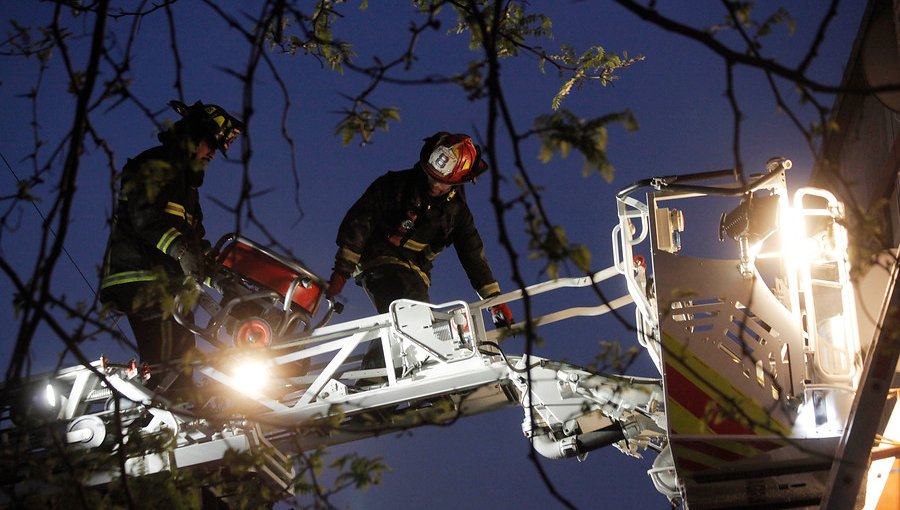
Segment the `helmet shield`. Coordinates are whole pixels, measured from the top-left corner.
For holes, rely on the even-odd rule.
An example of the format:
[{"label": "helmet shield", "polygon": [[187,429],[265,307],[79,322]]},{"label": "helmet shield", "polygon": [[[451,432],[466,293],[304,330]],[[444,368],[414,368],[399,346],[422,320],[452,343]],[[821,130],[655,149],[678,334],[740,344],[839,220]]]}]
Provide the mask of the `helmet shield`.
[{"label": "helmet shield", "polygon": [[210,139],[214,142],[215,146],[224,154],[230,145],[237,137],[241,132],[242,124],[230,115],[222,108],[216,105],[204,105],[204,112],[209,121],[209,125],[211,133]]},{"label": "helmet shield", "polygon": [[443,183],[453,185],[472,180],[484,171],[488,167],[481,159],[481,152],[479,147],[475,145],[469,136],[462,134],[452,134],[444,132],[440,132],[425,140],[425,144],[420,154],[420,164],[425,172],[435,180]]},{"label": "helmet shield", "polygon": [[182,122],[186,122],[193,134],[206,141],[225,156],[228,148],[241,132],[244,124],[232,116],[220,106],[213,104],[204,104],[199,101],[190,106],[174,100],[168,104],[183,117]]}]

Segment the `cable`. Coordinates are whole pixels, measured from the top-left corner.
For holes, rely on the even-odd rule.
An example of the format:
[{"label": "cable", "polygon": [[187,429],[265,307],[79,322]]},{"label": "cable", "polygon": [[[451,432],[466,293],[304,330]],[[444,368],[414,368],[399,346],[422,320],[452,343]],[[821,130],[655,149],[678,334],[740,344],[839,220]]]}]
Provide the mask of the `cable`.
[{"label": "cable", "polygon": [[[521,369],[517,368],[511,364],[499,344],[495,342],[489,342],[487,341],[480,344],[482,345],[496,348],[504,362],[513,372],[520,373],[525,373],[533,368],[544,365],[544,360],[541,361]],[[479,350],[480,354],[493,355],[497,353],[494,353],[489,351]]]},{"label": "cable", "polygon": [[[62,251],[90,290],[95,299],[97,297],[97,292],[93,286],[88,280],[83,272],[65,246],[63,244]],[[33,200],[29,200],[35,210],[54,238],[58,237],[55,231],[48,223],[45,216]],[[6,158],[2,151],[0,151],[0,157],[19,185],[23,182],[18,176]],[[124,336],[126,336],[119,323],[119,316],[113,319],[113,326]]]},{"label": "cable", "polygon": [[[85,275],[80,268],[65,246],[63,244],[62,250],[82,279],[96,298],[97,292],[87,279]],[[48,224],[45,216],[33,200],[29,200],[29,201],[55,239],[57,235],[53,228]],[[18,177],[14,170],[5,157],[2,151],[0,151],[0,157],[17,182],[21,185],[23,181]]]}]

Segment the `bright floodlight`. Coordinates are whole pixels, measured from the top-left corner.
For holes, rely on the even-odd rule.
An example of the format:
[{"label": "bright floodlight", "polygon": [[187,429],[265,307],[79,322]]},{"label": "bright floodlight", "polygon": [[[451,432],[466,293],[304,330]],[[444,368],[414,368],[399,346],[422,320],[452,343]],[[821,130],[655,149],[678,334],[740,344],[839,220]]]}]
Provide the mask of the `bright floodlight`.
[{"label": "bright floodlight", "polygon": [[232,372],[232,376],[235,382],[237,390],[247,394],[252,393],[258,393],[266,384],[268,380],[268,373],[267,366],[259,360],[244,360],[237,365]]},{"label": "bright floodlight", "polygon": [[45,387],[44,393],[45,401],[49,409],[55,409],[57,402],[57,398],[55,390],[53,386],[48,382]]}]

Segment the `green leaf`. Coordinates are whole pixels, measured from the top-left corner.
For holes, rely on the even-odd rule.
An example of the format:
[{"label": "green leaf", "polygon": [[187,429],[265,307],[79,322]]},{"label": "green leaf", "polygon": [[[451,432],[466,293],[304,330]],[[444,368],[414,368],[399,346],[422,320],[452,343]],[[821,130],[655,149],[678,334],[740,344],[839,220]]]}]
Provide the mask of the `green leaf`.
[{"label": "green leaf", "polygon": [[572,149],[581,153],[584,158],[583,172],[586,176],[596,172],[608,181],[612,180],[614,172],[613,166],[608,161],[606,151],[608,140],[607,126],[611,124],[621,124],[630,131],[637,128],[637,121],[629,110],[588,120],[581,119],[564,109],[549,115],[540,116],[536,119],[534,129],[541,141],[538,158],[544,163],[549,162],[554,153],[559,153],[564,159]]},{"label": "green leaf", "polygon": [[570,257],[578,269],[585,273],[589,273],[591,268],[591,252],[586,246],[582,244],[574,245],[570,248]]},{"label": "green leaf", "polygon": [[559,66],[561,74],[568,75],[568,77],[554,96],[551,102],[552,110],[558,110],[564,98],[571,94],[573,90],[581,87],[586,81],[597,81],[604,87],[618,78],[617,72],[621,69],[632,65],[637,62],[645,60],[642,56],[628,58],[626,53],[621,56],[613,53],[608,53],[603,47],[595,46],[589,48],[576,58],[573,48],[563,44],[559,54],[553,55],[546,55],[545,58],[555,63]]}]

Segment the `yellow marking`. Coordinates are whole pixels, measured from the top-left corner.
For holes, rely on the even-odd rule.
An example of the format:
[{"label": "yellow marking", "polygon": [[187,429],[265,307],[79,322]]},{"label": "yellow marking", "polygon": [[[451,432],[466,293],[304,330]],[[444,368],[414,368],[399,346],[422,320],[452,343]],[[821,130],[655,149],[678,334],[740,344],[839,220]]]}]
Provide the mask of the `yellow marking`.
[{"label": "yellow marking", "polygon": [[766,408],[753,399],[742,393],[726,378],[714,370],[668,333],[663,333],[663,350],[666,355],[664,360],[717,404],[719,414],[732,419],[752,429],[757,435],[788,435],[791,430],[789,426],[775,421]]}]

